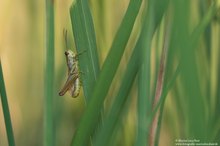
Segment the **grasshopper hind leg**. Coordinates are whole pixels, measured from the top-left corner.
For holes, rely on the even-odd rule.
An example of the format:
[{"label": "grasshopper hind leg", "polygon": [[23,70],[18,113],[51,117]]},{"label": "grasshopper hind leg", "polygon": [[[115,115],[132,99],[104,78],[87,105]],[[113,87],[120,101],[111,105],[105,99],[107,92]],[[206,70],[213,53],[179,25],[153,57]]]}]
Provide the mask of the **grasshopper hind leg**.
[{"label": "grasshopper hind leg", "polygon": [[77,78],[74,83],[70,90],[71,94],[72,97],[75,98],[79,96],[81,85],[80,80],[81,79]]}]

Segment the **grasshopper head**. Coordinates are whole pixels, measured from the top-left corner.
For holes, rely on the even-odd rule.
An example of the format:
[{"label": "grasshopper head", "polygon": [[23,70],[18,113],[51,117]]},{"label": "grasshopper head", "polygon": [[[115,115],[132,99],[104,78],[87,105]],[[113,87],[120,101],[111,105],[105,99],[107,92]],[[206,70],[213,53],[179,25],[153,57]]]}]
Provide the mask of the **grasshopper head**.
[{"label": "grasshopper head", "polygon": [[71,50],[67,50],[66,52],[65,50],[65,54],[67,58],[75,58],[76,54],[72,51]]},{"label": "grasshopper head", "polygon": [[75,53],[73,51],[69,50],[67,50],[66,52],[65,50],[65,54],[68,61],[69,60],[76,61],[76,57],[77,58]]},{"label": "grasshopper head", "polygon": [[73,51],[69,50],[67,50],[66,52],[65,50],[66,59],[69,72],[73,72],[71,71],[74,70],[74,69],[77,65],[77,56]]}]

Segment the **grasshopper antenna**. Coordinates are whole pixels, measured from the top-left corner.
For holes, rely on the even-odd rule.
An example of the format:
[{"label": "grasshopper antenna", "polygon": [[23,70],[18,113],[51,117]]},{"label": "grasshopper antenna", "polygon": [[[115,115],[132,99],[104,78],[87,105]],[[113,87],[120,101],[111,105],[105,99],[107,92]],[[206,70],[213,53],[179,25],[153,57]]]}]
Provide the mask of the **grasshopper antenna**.
[{"label": "grasshopper antenna", "polygon": [[63,32],[65,43],[66,49],[68,49],[67,34],[67,30],[65,29],[64,28]]},{"label": "grasshopper antenna", "polygon": [[78,57],[87,51],[88,50],[84,50],[76,54],[76,58],[78,61]]}]

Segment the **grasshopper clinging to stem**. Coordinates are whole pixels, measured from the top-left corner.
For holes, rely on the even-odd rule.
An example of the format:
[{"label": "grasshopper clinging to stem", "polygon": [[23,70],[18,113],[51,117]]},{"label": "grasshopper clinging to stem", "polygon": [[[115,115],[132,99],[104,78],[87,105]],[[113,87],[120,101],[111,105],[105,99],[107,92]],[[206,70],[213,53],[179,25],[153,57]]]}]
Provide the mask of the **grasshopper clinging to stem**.
[{"label": "grasshopper clinging to stem", "polygon": [[[68,69],[68,76],[66,81],[63,87],[59,93],[60,96],[62,96],[68,91],[70,92],[71,96],[75,98],[79,95],[81,86],[80,75],[81,73],[79,69],[78,62],[78,56],[82,54],[84,51],[80,53],[77,54],[70,50],[66,50],[68,51],[65,51],[66,60]],[[66,47],[67,49],[67,31],[64,31],[64,32]]]}]

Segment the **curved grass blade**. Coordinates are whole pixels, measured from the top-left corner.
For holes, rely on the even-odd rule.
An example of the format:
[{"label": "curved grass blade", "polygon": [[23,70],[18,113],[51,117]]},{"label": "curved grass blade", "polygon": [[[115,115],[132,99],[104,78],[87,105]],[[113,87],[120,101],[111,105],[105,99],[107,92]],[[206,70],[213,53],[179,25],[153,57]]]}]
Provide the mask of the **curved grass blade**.
[{"label": "curved grass blade", "polygon": [[[154,100],[153,103],[154,107],[160,101],[162,96],[161,96],[164,91],[163,91],[165,84],[164,77],[165,79],[165,74],[167,69],[167,65],[168,49],[170,45],[170,40],[171,24],[171,20],[169,17],[169,13],[166,15],[168,15],[165,21],[166,22],[165,25],[166,25],[165,30],[163,46],[161,55],[160,60],[160,64],[158,72],[157,81]],[[153,123],[151,130],[152,140],[152,145],[158,146],[160,130],[162,116],[161,115],[163,111],[165,101],[164,99],[164,103],[163,101],[160,108],[160,111],[155,115]]]},{"label": "curved grass blade", "polygon": [[[188,136],[193,136],[197,137],[202,140],[205,140],[207,136],[207,132],[206,134],[207,129],[203,127],[207,124],[205,121],[206,118],[204,114],[204,108],[207,104],[208,103],[204,102],[200,84],[198,77],[197,63],[195,59],[196,53],[196,48],[198,47],[198,43],[201,36],[203,32],[205,32],[206,27],[207,27],[216,13],[217,9],[216,3],[213,2],[206,14],[203,18],[201,22],[199,23],[190,36],[189,47],[184,52],[182,49],[183,61],[183,79],[185,87],[187,91],[188,97],[187,101],[189,105],[189,107],[188,107],[191,112],[187,114],[189,122],[189,131]],[[191,82],[185,82],[187,78]],[[195,101],[198,104],[194,105]],[[188,64],[189,62],[190,60],[190,65]],[[204,132],[201,131],[202,128]],[[194,121],[197,120],[197,122]],[[186,58],[187,55],[187,60]]]},{"label": "curved grass blade", "polygon": [[[138,96],[138,106],[137,104],[138,110],[138,119],[137,136],[135,145],[138,146],[144,146],[148,144],[148,140],[147,140],[149,132],[149,130],[147,126],[146,125],[148,117],[147,116],[151,114],[151,109],[152,101],[150,97],[150,67],[151,61],[150,63],[151,55],[151,43],[153,35],[154,32],[157,27],[156,27],[159,23],[168,5],[169,1],[169,0],[162,1],[158,0],[157,1],[151,0],[147,4],[146,9],[148,5],[148,9],[144,12],[146,12],[145,16],[146,16],[143,23],[143,28],[141,36],[141,40],[140,43],[142,47],[141,55],[141,60],[142,64],[141,64],[139,73]],[[158,12],[157,9],[161,9]]]},{"label": "curved grass blade", "polygon": [[124,77],[122,81],[122,83],[118,93],[113,104],[111,108],[111,110],[107,117],[103,122],[103,126],[100,130],[96,136],[96,138],[94,144],[96,146],[103,146],[108,144],[112,134],[114,130],[114,128],[118,120],[120,119],[119,116],[122,111],[125,102],[129,94],[129,92],[131,89],[137,73],[138,72],[139,62],[139,55],[140,47],[138,46],[136,46],[133,52],[129,62],[126,69]]},{"label": "curved grass blade", "polygon": [[45,74],[44,81],[45,79],[44,94],[44,139],[44,146],[53,146],[54,144],[54,140],[53,121],[53,102],[54,82],[54,5],[53,0],[46,0],[46,53]]},{"label": "curved grass blade", "polygon": [[85,113],[82,118],[78,128],[73,139],[72,144],[74,146],[84,146],[88,143],[90,135],[92,134],[98,121],[99,113],[102,107],[103,102],[106,96],[113,78],[116,72],[117,68],[119,64],[124,51],[126,45],[130,36],[133,26],[141,5],[142,1],[143,0],[130,0],[130,2],[126,13],[120,26],[112,44],[110,51],[104,63],[103,68],[98,79],[93,92],[92,97],[85,112]]},{"label": "curved grass blade", "polygon": [[[117,122],[119,118],[119,116],[121,112],[126,99],[127,99],[129,92],[131,88],[136,75],[139,67],[140,67],[140,62],[139,60],[140,56],[140,52],[143,46],[142,45],[143,41],[145,41],[145,39],[143,39],[143,36],[145,32],[144,29],[143,29],[136,45],[126,69],[124,77],[120,88],[117,96],[112,106],[111,110],[109,114],[103,123],[104,123],[103,128],[101,128],[101,129],[96,137],[95,145],[98,146],[106,145],[110,139],[114,129],[115,125]],[[156,29],[159,23],[160,23],[161,17],[163,15],[164,11],[161,11],[156,13],[157,19],[157,21],[155,21],[155,25],[153,30],[151,34],[151,38],[153,35],[153,31],[154,33]]]},{"label": "curved grass blade", "polygon": [[[201,35],[204,30],[205,32],[205,30],[214,14],[215,14],[216,9],[213,4],[208,10],[206,14],[202,20],[201,23],[198,24],[195,28],[191,36],[192,43],[190,43],[194,46],[196,46],[196,45],[198,41],[199,36]],[[159,145],[159,137],[161,125],[162,120],[163,108],[165,103],[165,99],[162,103],[161,108],[160,106],[160,110],[159,119],[157,125],[158,126],[156,135],[155,144],[157,146]],[[176,75],[179,71],[179,67],[180,69],[179,65],[178,68],[173,78],[176,78]]]},{"label": "curved grass blade", "polygon": [[0,62],[0,92],[2,105],[4,117],[6,129],[8,141],[9,146],[15,146],[15,142],[14,138],[12,125],[11,121],[9,108],[7,98],[5,86],[4,80],[2,67],[1,63],[1,59]]},{"label": "curved grass blade", "polygon": [[200,36],[210,21],[213,15],[212,12],[205,16],[199,26],[195,29],[191,35],[189,33],[189,21],[190,13],[189,15],[190,7],[189,1],[173,1],[175,5],[174,10],[175,10],[174,19],[174,23],[173,27],[178,35],[174,46],[178,46],[180,48],[180,52],[182,64],[181,66],[182,68],[181,76],[182,86],[182,90],[185,96],[181,96],[183,97],[185,103],[183,107],[186,114],[184,118],[187,125],[187,129],[185,132],[186,137],[194,137],[202,141],[207,138],[207,132],[208,128],[206,127],[207,123],[207,118],[204,113],[205,113],[205,108],[207,104],[204,100],[204,96],[201,90],[201,83],[198,76],[198,72],[197,67],[198,63],[196,57],[198,54],[198,50],[196,50]]},{"label": "curved grass blade", "polygon": [[87,102],[90,100],[92,92],[93,92],[95,83],[96,83],[100,71],[99,66],[98,55],[97,50],[96,39],[92,18],[91,13],[88,4],[87,0],[76,0],[72,5],[70,9],[71,20],[72,24],[73,33],[75,41],[76,47],[78,53],[84,52],[83,54],[79,56],[79,64],[80,68],[83,73],[81,77],[82,77],[82,80],[84,89],[84,93],[86,101]]}]

